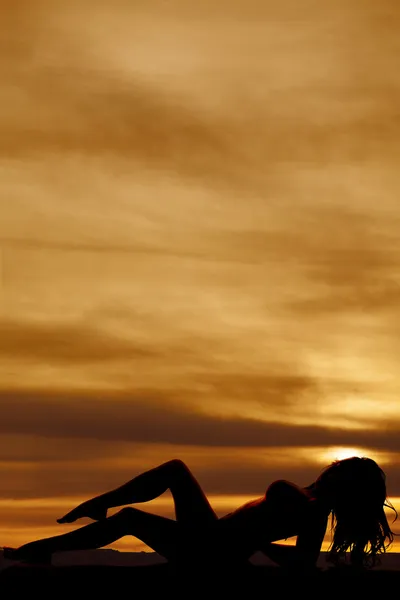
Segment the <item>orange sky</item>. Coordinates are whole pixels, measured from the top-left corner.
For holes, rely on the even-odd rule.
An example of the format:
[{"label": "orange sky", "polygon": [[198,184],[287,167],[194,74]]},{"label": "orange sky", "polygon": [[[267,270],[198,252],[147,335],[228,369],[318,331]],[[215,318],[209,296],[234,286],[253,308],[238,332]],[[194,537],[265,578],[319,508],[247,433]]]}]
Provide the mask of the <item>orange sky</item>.
[{"label": "orange sky", "polygon": [[[73,503],[111,487],[171,457],[182,457],[193,469],[221,515],[244,500],[261,495],[275,477],[308,485],[332,459],[355,453],[374,457],[387,472],[389,496],[400,509],[400,378],[398,372],[400,305],[400,205],[399,201],[400,7],[396,0],[280,0],[203,0],[197,3],[180,0],[115,0],[99,4],[93,0],[2,0],[0,148],[0,473],[0,524],[7,546],[68,529],[52,524]],[[170,516],[171,503],[168,497],[148,508]],[[137,547],[137,541],[125,538],[123,548]]]}]

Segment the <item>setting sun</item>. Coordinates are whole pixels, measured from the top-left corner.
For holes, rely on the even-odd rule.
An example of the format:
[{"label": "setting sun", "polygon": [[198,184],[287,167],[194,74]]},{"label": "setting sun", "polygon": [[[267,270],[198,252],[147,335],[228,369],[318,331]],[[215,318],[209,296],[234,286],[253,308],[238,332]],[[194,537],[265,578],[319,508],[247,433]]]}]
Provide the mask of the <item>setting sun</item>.
[{"label": "setting sun", "polygon": [[383,461],[382,453],[376,452],[372,452],[367,449],[358,448],[354,447],[329,447],[321,450],[320,457],[323,462],[328,464],[336,460],[341,460],[355,456],[360,457],[366,456],[382,463]]}]

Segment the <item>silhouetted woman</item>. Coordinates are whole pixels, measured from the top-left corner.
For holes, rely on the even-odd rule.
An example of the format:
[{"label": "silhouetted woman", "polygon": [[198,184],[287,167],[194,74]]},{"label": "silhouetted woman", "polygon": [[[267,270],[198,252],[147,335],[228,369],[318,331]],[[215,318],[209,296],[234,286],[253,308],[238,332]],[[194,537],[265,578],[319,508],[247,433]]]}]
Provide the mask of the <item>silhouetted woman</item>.
[{"label": "silhouetted woman", "polygon": [[[84,516],[98,521],[65,534],[28,543],[16,549],[5,549],[5,556],[12,559],[33,562],[50,562],[52,553],[67,551],[99,548],[110,544],[126,535],[135,536],[169,561],[178,564],[188,564],[199,561],[217,564],[222,560],[230,564],[244,563],[257,551],[261,551],[280,566],[299,568],[315,567],[330,515],[333,534],[328,560],[338,563],[349,551],[352,565],[371,567],[375,565],[378,555],[385,552],[394,539],[384,511],[386,505],[397,513],[386,497],[385,474],[375,461],[368,458],[354,457],[335,461],[325,469],[311,485],[302,488],[286,480],[277,480],[270,485],[263,496],[245,504],[222,518],[218,518],[194,476],[182,461],[174,459],[141,474],[120,487],[84,502],[57,521],[69,524]],[[151,501],[170,489],[175,505],[176,520],[159,516],[130,507],[126,507],[107,518],[107,510],[112,507]],[[297,536],[296,546],[290,546],[273,542]]]}]

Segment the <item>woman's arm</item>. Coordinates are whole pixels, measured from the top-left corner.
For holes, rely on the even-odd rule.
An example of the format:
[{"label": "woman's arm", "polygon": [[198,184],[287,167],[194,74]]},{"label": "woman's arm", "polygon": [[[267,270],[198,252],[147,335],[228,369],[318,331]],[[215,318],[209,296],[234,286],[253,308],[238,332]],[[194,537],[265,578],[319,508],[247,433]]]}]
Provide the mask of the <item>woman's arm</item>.
[{"label": "woman's arm", "polygon": [[295,567],[300,564],[300,558],[299,552],[296,546],[291,546],[282,544],[274,543],[266,543],[260,550],[269,558],[278,565],[282,567],[288,568]]},{"label": "woman's arm", "polygon": [[280,566],[287,568],[311,568],[315,566],[320,553],[321,547],[325,534],[328,520],[328,516],[314,512],[310,512],[306,517],[301,525],[297,538],[296,545],[292,546],[274,543],[266,543],[260,550],[276,563]]}]

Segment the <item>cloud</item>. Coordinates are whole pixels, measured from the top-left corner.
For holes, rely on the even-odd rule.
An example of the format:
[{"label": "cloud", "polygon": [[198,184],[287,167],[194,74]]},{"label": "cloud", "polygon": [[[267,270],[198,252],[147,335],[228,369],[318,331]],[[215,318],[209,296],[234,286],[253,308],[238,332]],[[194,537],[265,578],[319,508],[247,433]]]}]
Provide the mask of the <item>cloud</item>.
[{"label": "cloud", "polygon": [[[34,114],[28,105],[17,117],[15,105],[7,108],[14,117],[9,120],[4,116],[1,123],[0,154],[8,158],[12,157],[19,158],[40,154],[74,153],[98,156],[104,155],[111,159],[113,155],[131,161],[136,168],[151,168],[191,177],[208,177],[215,181],[240,180],[240,166],[242,153],[238,144],[232,144],[232,139],[235,135],[235,127],[222,119],[208,115],[188,106],[184,99],[167,92],[152,88],[139,81],[120,81],[104,73],[64,68],[60,77],[58,71],[39,68],[32,77],[24,73],[13,84],[23,89],[30,100],[30,107],[40,105],[42,110],[46,107],[39,128],[33,125]],[[26,136],[26,128],[31,128],[30,136]]]},{"label": "cloud", "polygon": [[[292,373],[274,373],[273,352],[271,352],[271,362],[265,365],[264,372],[251,372],[245,373],[238,370],[225,373],[214,373],[210,372],[196,378],[197,382],[206,386],[206,388],[212,390],[210,394],[210,404],[213,398],[218,398],[234,404],[237,408],[237,412],[240,413],[240,406],[245,407],[246,403],[259,407],[267,412],[268,408],[279,407],[284,412],[295,404],[304,402],[308,404],[315,399],[319,392],[319,383],[316,379],[301,373],[297,374],[295,358],[293,358]],[[337,388],[345,386],[344,382],[336,384]],[[291,359],[286,357],[289,362]]]},{"label": "cloud", "polygon": [[[73,240],[62,242],[58,240],[46,240],[36,237],[34,233],[31,237],[21,237],[1,236],[2,249],[23,250],[28,252],[40,250],[63,253],[82,253],[96,255],[126,255],[150,257],[156,257],[163,259],[171,257],[185,260],[190,259],[204,262],[221,263],[230,263],[243,262],[243,256],[236,257],[230,250],[217,243],[214,248],[204,247],[204,241],[197,250],[193,242],[194,249],[190,249],[186,244],[176,248],[172,247],[172,240],[167,241],[171,243],[170,247],[160,239],[156,243],[144,241],[140,243],[114,243],[109,240],[101,240],[97,243],[80,243]],[[257,262],[258,258],[250,258],[249,262]],[[193,231],[192,242],[195,234]]]},{"label": "cloud", "polygon": [[[160,397],[166,404],[179,405],[202,404],[207,410],[217,398],[221,407],[228,408],[233,405],[240,413],[246,405],[264,410],[266,417],[270,410],[284,410],[298,402],[308,403],[318,397],[320,382],[301,371],[299,359],[281,349],[278,361],[273,347],[264,349],[263,361],[255,364],[235,366],[237,360],[247,353],[242,344],[250,344],[232,328],[220,331],[211,323],[205,328],[198,328],[193,315],[195,309],[185,305],[178,311],[174,305],[170,310],[179,312],[179,323],[158,311],[157,302],[154,309],[110,304],[86,311],[80,319],[0,319],[0,355],[20,374],[25,373],[26,378],[47,378],[48,389],[59,389],[58,378],[62,377],[64,389],[71,389],[71,403],[75,402],[77,382],[73,379],[77,372],[81,375],[82,384],[100,382],[96,387],[109,397],[113,389],[124,389],[126,399],[132,389],[133,405]],[[14,389],[20,389],[20,381],[16,375]],[[46,373],[46,369],[56,369],[55,374]],[[8,389],[3,378],[3,390]],[[236,343],[239,354],[235,359]],[[69,402],[68,395],[61,401]],[[224,356],[231,356],[227,362]],[[56,396],[53,403],[59,403]]]},{"label": "cloud", "polygon": [[335,210],[332,206],[329,210],[314,211],[314,232],[301,228],[303,241],[309,232],[309,246],[304,245],[310,258],[308,262],[304,261],[308,277],[314,285],[314,291],[319,291],[319,295],[293,307],[315,314],[343,311],[354,312],[364,311],[383,312],[397,306],[400,295],[400,290],[394,274],[400,248],[396,241],[390,221],[390,215],[368,214],[367,209],[363,212],[344,208]]},{"label": "cloud", "polygon": [[[32,456],[31,460],[3,461],[0,465],[0,498],[43,498],[66,497],[75,498],[94,495],[118,486],[144,471],[175,457],[183,459],[208,494],[248,495],[261,496],[271,481],[284,478],[302,485],[307,485],[314,481],[325,465],[318,460],[312,449],[292,448],[287,452],[295,457],[292,461],[288,455],[282,460],[280,449],[273,448],[248,448],[183,446],[168,444],[151,446],[132,444],[118,445],[117,452],[113,452],[112,443],[103,447],[93,445],[91,451],[79,458],[71,446],[71,459],[66,461],[64,455],[52,455],[50,460]],[[388,493],[393,496],[400,496],[400,454],[391,454],[388,461],[382,465],[387,476]],[[92,447],[87,441],[75,440],[74,445],[82,450]],[[49,454],[55,450],[52,440],[47,439]],[[98,451],[98,458],[93,458],[94,450]],[[110,456],[105,455],[110,449]]]},{"label": "cloud", "polygon": [[[170,77],[160,74],[160,83],[152,84],[134,70],[140,58],[126,60],[127,55],[137,49],[151,56],[156,49],[143,40],[143,47],[131,47],[126,21],[134,23],[141,15],[124,7],[112,15],[123,32],[119,37],[111,27],[108,32],[101,20],[90,19],[91,4],[83,3],[88,19],[82,17],[82,9],[75,6],[54,24],[54,13],[47,3],[47,11],[34,12],[30,19],[11,19],[9,41],[6,87],[7,94],[3,102],[0,151],[6,158],[48,154],[102,155],[127,159],[133,165],[236,187],[254,189],[274,179],[273,168],[280,167],[284,179],[298,165],[364,162],[366,157],[392,162],[398,148],[397,101],[395,83],[389,67],[392,52],[382,42],[394,33],[380,21],[374,28],[366,21],[363,28],[354,29],[352,11],[336,14],[330,35],[325,35],[326,12],[308,8],[310,21],[293,21],[293,1],[276,8],[269,6],[264,14],[267,26],[271,11],[276,16],[267,36],[250,7],[238,6],[253,18],[243,20],[247,29],[237,29],[234,21],[220,21],[218,26],[206,19],[187,18],[188,30],[201,35],[196,39],[207,58],[197,66],[195,53],[192,59],[199,78],[206,72],[204,87],[197,90],[194,74],[193,91],[197,101],[174,88],[174,77],[183,77],[181,62],[175,63]],[[173,21],[168,20],[176,45],[156,39],[158,51],[178,55],[192,49],[189,38],[175,33]],[[120,61],[111,66],[100,62],[102,44],[111,49],[114,41],[122,49]],[[84,20],[84,28],[71,35],[71,24]],[[343,45],[352,49],[345,61],[339,50]],[[237,44],[237,36],[246,33],[244,48]],[[371,61],[371,39],[375,41],[376,60]],[[212,111],[200,98],[211,96]],[[391,3],[390,14],[397,16],[396,6]],[[147,25],[150,38],[153,30],[147,21],[139,22]],[[211,24],[213,35],[208,37]]]},{"label": "cloud", "polygon": [[[232,143],[236,132],[229,119],[214,115],[191,104],[189,100],[171,88],[145,82],[143,78],[125,70],[125,65],[110,66],[99,64],[89,38],[96,40],[99,11],[88,2],[70,8],[61,2],[59,16],[50,3],[42,2],[32,5],[24,0],[19,0],[14,5],[10,2],[5,15],[5,52],[2,57],[4,90],[3,109],[0,119],[0,155],[4,158],[25,159],[32,156],[77,154],[81,156],[104,156],[112,162],[112,157],[127,160],[133,169],[150,168],[196,178],[210,177],[214,182],[240,179],[239,173],[242,153],[239,145]],[[120,7],[126,12],[122,24],[131,18],[133,30],[139,16],[135,11]],[[103,28],[102,38],[112,45],[114,33]],[[114,18],[119,13],[111,11],[110,18]],[[82,31],[82,19],[86,25]]]},{"label": "cloud", "polygon": [[326,427],[301,425],[286,425],[280,422],[263,422],[259,420],[236,417],[220,417],[196,411],[168,397],[157,400],[145,396],[133,398],[104,397],[94,398],[72,396],[56,397],[17,393],[7,393],[3,391],[0,397],[0,433],[5,434],[19,434],[36,435],[51,438],[84,438],[97,440],[144,443],[168,443],[176,445],[255,447],[265,448],[306,446],[311,449],[315,446],[359,446],[379,450],[400,451],[399,423],[388,424],[386,429],[369,429],[343,430]]},{"label": "cloud", "polygon": [[320,207],[317,200],[306,204],[299,200],[299,205],[293,205],[289,214],[285,205],[281,211],[277,208],[270,228],[225,232],[220,234],[227,247],[232,248],[232,257],[256,264],[263,265],[279,260],[286,275],[283,282],[288,286],[293,285],[294,291],[289,301],[282,304],[284,310],[313,318],[338,312],[383,311],[398,307],[400,288],[395,275],[400,249],[393,223],[395,212],[387,209],[381,212],[378,208],[372,210],[368,204],[358,207],[345,206],[341,201],[335,204],[322,198]]},{"label": "cloud", "polygon": [[[150,168],[180,176],[199,179],[226,185],[230,183],[253,190],[262,182],[272,185],[277,173],[269,172],[273,164],[286,173],[292,170],[291,164],[349,161],[354,156],[361,158],[368,139],[371,153],[380,153],[382,160],[396,150],[396,105],[390,106],[389,100],[368,109],[361,119],[334,114],[322,125],[309,114],[305,98],[301,110],[305,119],[295,120],[284,112],[287,91],[270,97],[268,106],[260,107],[256,103],[231,111],[228,106],[225,114],[210,113],[191,103],[186,97],[151,86],[139,80],[120,80],[104,73],[76,68],[62,68],[62,78],[57,70],[39,69],[28,77],[25,72],[13,84],[23,89],[31,102],[16,116],[17,106],[10,106],[1,123],[0,154],[4,157],[22,158],[34,155],[71,153],[129,160],[138,168]],[[31,106],[41,106],[43,114],[39,128],[34,126],[34,114]],[[378,117],[383,131],[379,138],[374,137]],[[321,103],[326,102],[325,93],[317,92]]]},{"label": "cloud", "polygon": [[126,340],[115,334],[111,334],[82,321],[63,322],[39,321],[20,321],[8,319],[3,319],[0,323],[0,356],[7,359],[16,358],[26,360],[28,359],[50,363],[73,363],[107,361],[118,359],[147,358],[154,358],[159,354],[155,348],[149,349],[144,343],[140,346]]}]

